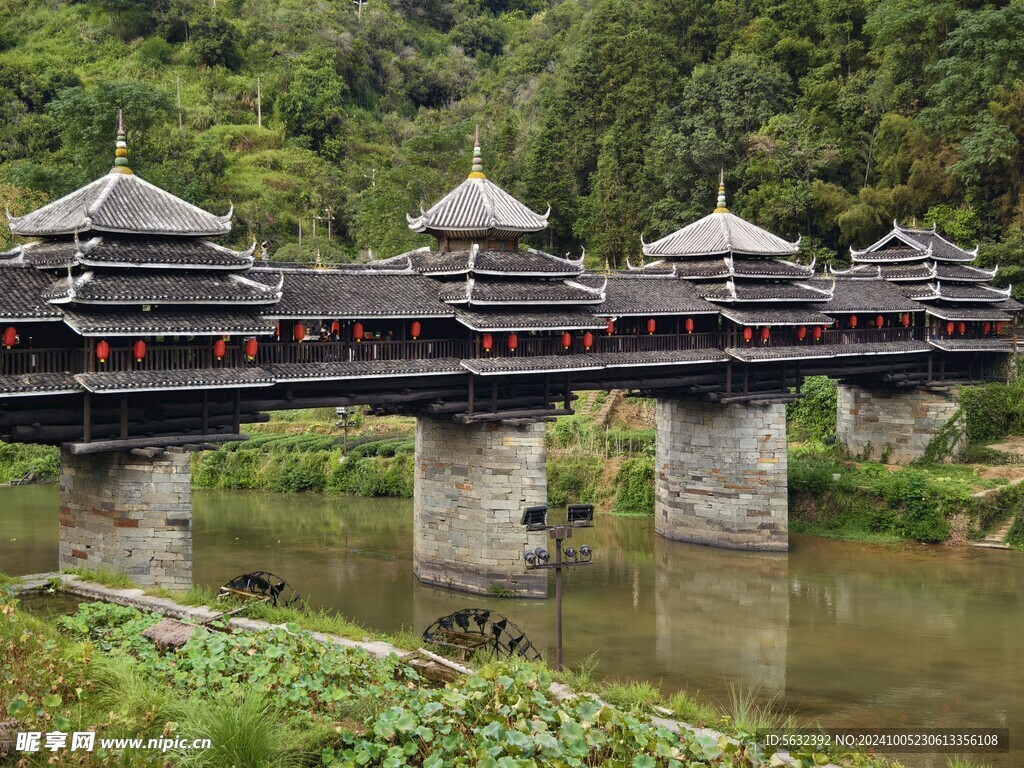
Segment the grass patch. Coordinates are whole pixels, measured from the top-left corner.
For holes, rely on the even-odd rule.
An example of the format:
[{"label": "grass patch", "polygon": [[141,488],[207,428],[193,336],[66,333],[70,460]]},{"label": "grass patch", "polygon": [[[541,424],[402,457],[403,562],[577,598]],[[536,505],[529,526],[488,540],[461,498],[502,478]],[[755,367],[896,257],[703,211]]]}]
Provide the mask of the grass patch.
[{"label": "grass patch", "polygon": [[0,442],[0,485],[21,481],[30,482],[53,482],[59,477],[59,449],[55,447],[30,444],[10,443]]},{"label": "grass patch", "polygon": [[682,721],[695,726],[708,727],[721,726],[723,718],[723,714],[718,708],[711,704],[699,701],[696,696],[681,690],[671,696],[666,703],[667,707],[673,711],[675,717]]},{"label": "grass patch", "polygon": [[769,695],[758,685],[747,685],[741,682],[736,684],[730,683],[728,687],[728,714],[734,727],[742,732],[753,733],[760,729],[770,730],[796,727],[793,718],[784,713],[781,692]]},{"label": "grass patch", "polygon": [[94,570],[76,567],[62,570],[63,573],[75,575],[85,581],[93,582],[114,589],[126,589],[138,587],[123,570],[116,570],[106,567]]},{"label": "grass patch", "polygon": [[624,681],[616,680],[614,681],[607,681],[599,687],[601,697],[609,703],[629,710],[646,709],[662,704],[662,697],[660,686],[645,680],[630,680]]}]

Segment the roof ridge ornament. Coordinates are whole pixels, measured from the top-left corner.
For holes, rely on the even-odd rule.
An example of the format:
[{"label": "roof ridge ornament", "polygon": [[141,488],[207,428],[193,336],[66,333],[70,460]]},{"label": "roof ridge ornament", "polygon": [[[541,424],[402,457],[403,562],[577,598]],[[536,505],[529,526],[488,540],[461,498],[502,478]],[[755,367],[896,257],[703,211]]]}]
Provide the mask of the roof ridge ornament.
[{"label": "roof ridge ornament", "polygon": [[475,130],[473,153],[471,172],[468,177],[471,179],[486,179],[483,169],[479,133],[479,126],[477,123]]},{"label": "roof ridge ornament", "polygon": [[128,154],[126,140],[126,133],[123,114],[123,109],[118,109],[118,120],[114,166],[110,173],[129,175],[133,174],[128,162]]},{"label": "roof ridge ornament", "polygon": [[720,170],[720,182],[718,190],[717,206],[713,213],[728,213],[729,211],[727,207],[725,183],[724,182],[724,166]]}]

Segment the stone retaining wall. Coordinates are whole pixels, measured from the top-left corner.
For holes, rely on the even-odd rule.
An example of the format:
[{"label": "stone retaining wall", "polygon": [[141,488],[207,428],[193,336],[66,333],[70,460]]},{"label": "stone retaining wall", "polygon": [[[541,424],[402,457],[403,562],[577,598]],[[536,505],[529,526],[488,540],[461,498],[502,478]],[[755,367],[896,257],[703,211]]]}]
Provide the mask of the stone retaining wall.
[{"label": "stone retaining wall", "polygon": [[524,596],[546,597],[547,572],[526,572],[522,554],[526,547],[548,546],[543,533],[528,534],[520,522],[523,508],[547,503],[545,424],[541,423],[515,427],[495,424],[464,425],[440,419],[417,417],[414,504],[414,572],[421,581],[480,594],[501,586]]},{"label": "stone retaining wall", "polygon": [[[837,401],[837,438],[854,457],[897,464],[908,464],[922,457],[931,441],[958,410],[956,392],[870,390],[846,384],[838,386]],[[952,442],[952,448],[960,445],[965,438],[964,425],[959,426],[960,433]]]},{"label": "stone retaining wall", "polygon": [[76,455],[61,450],[59,567],[106,568],[125,571],[135,583],[148,587],[186,588],[192,584],[192,521],[190,465],[188,453],[167,453],[158,458],[151,459],[119,453]]},{"label": "stone retaining wall", "polygon": [[788,550],[788,504],[785,405],[756,406],[714,403],[692,400],[657,399],[656,410],[656,447],[655,530],[667,538],[727,548],[776,551]]}]

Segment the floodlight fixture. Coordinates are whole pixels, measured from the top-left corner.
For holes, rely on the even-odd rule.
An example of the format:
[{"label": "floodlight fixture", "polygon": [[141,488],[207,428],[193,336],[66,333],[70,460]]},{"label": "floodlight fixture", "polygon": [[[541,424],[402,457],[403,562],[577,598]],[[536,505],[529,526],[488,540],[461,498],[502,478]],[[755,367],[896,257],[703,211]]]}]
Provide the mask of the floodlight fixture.
[{"label": "floodlight fixture", "polygon": [[548,509],[546,505],[539,505],[525,508],[523,512],[521,524],[525,526],[528,531],[547,530],[546,517]]},{"label": "floodlight fixture", "polygon": [[572,504],[568,506],[568,524],[575,527],[589,527],[593,525],[594,504]]},{"label": "floodlight fixture", "polygon": [[523,556],[525,561],[528,565],[532,566],[536,564],[537,560],[536,556],[533,551],[529,550],[525,550]]},{"label": "floodlight fixture", "polygon": [[584,545],[580,547],[579,554],[581,559],[585,561],[589,561],[592,556],[592,549],[588,545]]},{"label": "floodlight fixture", "polygon": [[534,549],[534,554],[538,562],[542,564],[546,564],[549,560],[550,556],[548,551],[542,547],[538,547]]},{"label": "floodlight fixture", "polygon": [[564,551],[564,555],[571,560],[575,560],[577,557],[577,551],[572,547],[567,547]]}]

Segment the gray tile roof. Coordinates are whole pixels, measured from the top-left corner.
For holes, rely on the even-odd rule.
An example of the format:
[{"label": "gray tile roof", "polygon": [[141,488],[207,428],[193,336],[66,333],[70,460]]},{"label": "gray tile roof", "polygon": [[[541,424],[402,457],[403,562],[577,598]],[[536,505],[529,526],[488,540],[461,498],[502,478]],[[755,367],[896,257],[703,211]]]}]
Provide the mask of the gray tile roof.
[{"label": "gray tile roof", "polygon": [[199,238],[98,235],[92,238],[78,240],[69,238],[33,241],[0,255],[41,268],[64,268],[77,265],[107,267],[146,267],[157,268],[191,266],[213,269],[244,270],[253,264],[252,254],[255,246],[247,251],[238,252]]},{"label": "gray tile roof", "polygon": [[0,394],[5,397],[32,396],[63,394],[80,392],[82,388],[69,373],[34,373],[21,375],[5,376],[0,376]]},{"label": "gray tile roof", "polygon": [[[608,277],[605,301],[591,309],[594,314],[607,317],[674,315],[679,314],[716,314],[720,309],[698,295],[694,286],[683,280],[660,277],[629,276],[612,274]],[[577,281],[592,288],[600,287],[604,282],[604,276],[589,274],[582,277]]]},{"label": "gray tile roof", "polygon": [[966,339],[932,339],[928,343],[940,350],[951,352],[1004,352],[1009,353],[1014,351],[1014,346],[1012,340],[994,337],[992,338]]},{"label": "gray tile roof", "polygon": [[605,353],[600,356],[606,368],[631,367],[650,367],[666,365],[697,364],[725,362],[728,358],[723,351],[716,349],[699,349],[695,350],[659,351],[624,353]]},{"label": "gray tile roof", "polygon": [[1010,322],[1013,318],[1000,308],[989,306],[980,308],[940,305],[927,305],[927,315],[945,321],[969,321]]},{"label": "gray tile roof", "polygon": [[964,264],[943,262],[935,262],[935,269],[936,277],[941,280],[958,281],[987,281],[994,278],[998,270],[986,270]]},{"label": "gray tile roof", "polygon": [[809,309],[773,308],[746,308],[726,307],[721,310],[722,316],[741,325],[751,326],[772,325],[830,325],[833,321],[827,314]]},{"label": "gray tile roof", "polygon": [[228,388],[268,387],[275,383],[273,376],[264,369],[253,367],[249,368],[230,368],[104,372],[85,373],[74,375],[75,380],[89,392],[102,393]]},{"label": "gray tile roof", "polygon": [[547,227],[547,214],[537,214],[488,179],[471,177],[464,181],[418,217],[408,217],[409,226],[414,232],[447,233],[462,236],[511,236],[540,231]]},{"label": "gray tile roof", "polygon": [[[454,317],[454,310],[439,300],[437,283],[426,277],[413,274],[389,274],[372,271],[358,272],[319,272],[312,269],[286,273],[281,300],[261,313],[268,317],[297,319],[316,318],[347,319],[416,317]],[[269,283],[277,278],[273,270],[254,269],[249,273],[253,278]]]},{"label": "gray tile roof", "polygon": [[478,375],[494,375],[520,373],[541,373],[586,370],[601,370],[604,366],[600,359],[601,355],[547,355],[543,356],[521,357],[514,356],[489,358],[469,359],[461,361],[462,367]]},{"label": "gray tile roof", "polygon": [[8,320],[59,320],[61,316],[59,310],[47,304],[42,298],[42,292],[49,284],[52,278],[48,275],[26,265],[5,265],[0,261],[0,318]]},{"label": "gray tile roof", "polygon": [[273,376],[276,381],[285,383],[323,380],[328,381],[332,380],[443,375],[465,373],[458,358],[439,358],[426,360],[362,361],[322,363],[278,364],[265,367]]},{"label": "gray tile roof", "polygon": [[[723,279],[731,276],[774,279],[799,278],[808,278],[814,275],[814,267],[774,258],[750,259],[724,257],[719,259],[680,260],[672,263],[675,269],[675,275],[681,278],[693,280],[708,279]],[[656,267],[662,265],[656,262]]]},{"label": "gray tile roof", "polygon": [[569,277],[580,274],[583,270],[582,260],[570,260],[529,248],[517,250],[477,250],[433,251],[426,247],[385,260],[376,262],[371,266],[381,268],[408,260],[413,270],[430,275],[456,275],[461,274]]},{"label": "gray tile roof", "polygon": [[139,310],[90,312],[63,307],[64,322],[81,336],[145,336],[168,335],[212,336],[229,335],[264,335],[274,333],[276,323],[262,317],[256,309],[243,307],[224,310],[212,309],[181,309],[162,307],[146,312]]},{"label": "gray tile roof", "polygon": [[909,341],[907,342],[892,342],[832,345],[780,346],[757,346],[738,348],[729,348],[725,350],[728,355],[743,362],[772,362],[813,358],[824,358],[858,356],[872,356],[927,353],[931,348],[926,342]]},{"label": "gray tile roof", "polygon": [[536,278],[531,280],[481,279],[446,283],[441,287],[439,295],[441,300],[451,304],[494,305],[556,304],[561,305],[587,305],[600,304],[604,297],[600,290],[600,286],[593,288],[568,280]]},{"label": "gray tile roof", "polygon": [[[836,287],[831,299],[826,303],[816,308],[823,312],[849,313],[860,312],[917,312],[925,309],[922,305],[908,298],[896,287],[883,280],[836,279],[835,283]],[[830,287],[833,281],[823,278],[817,278],[808,282],[820,288]]]},{"label": "gray tile roof", "polygon": [[711,214],[691,224],[652,243],[643,245],[643,253],[649,257],[683,258],[690,257],[701,257],[734,253],[757,256],[786,256],[794,254],[799,250],[799,243],[789,242],[729,212]]},{"label": "gray tile roof", "polygon": [[16,235],[44,237],[96,231],[164,235],[214,236],[230,232],[230,213],[224,216],[213,215],[131,174],[111,173],[27,215],[10,219],[10,229]]},{"label": "gray tile roof", "polygon": [[977,250],[971,252],[957,246],[944,238],[934,230],[926,229],[916,229],[901,227],[896,227],[896,231],[906,233],[915,241],[931,249],[932,258],[945,261],[969,262],[974,260],[977,255]]},{"label": "gray tile roof", "polygon": [[155,272],[120,271],[116,272],[87,271],[73,278],[63,277],[52,283],[44,292],[43,297],[52,303],[105,304],[275,304],[280,295],[276,285],[270,286],[232,273],[202,272],[188,272],[181,269]]},{"label": "gray tile roof", "polygon": [[538,308],[533,310],[504,311],[456,310],[456,319],[468,328],[479,332],[544,330],[599,330],[605,328],[606,322],[602,319],[595,317],[591,311],[580,309],[548,309]]},{"label": "gray tile roof", "polygon": [[821,290],[814,290],[810,285],[794,282],[780,282],[760,280],[744,282],[735,281],[731,286],[729,282],[697,282],[694,287],[697,293],[708,300],[726,303],[741,302],[774,302],[779,301],[802,302],[826,302],[829,296]]}]

